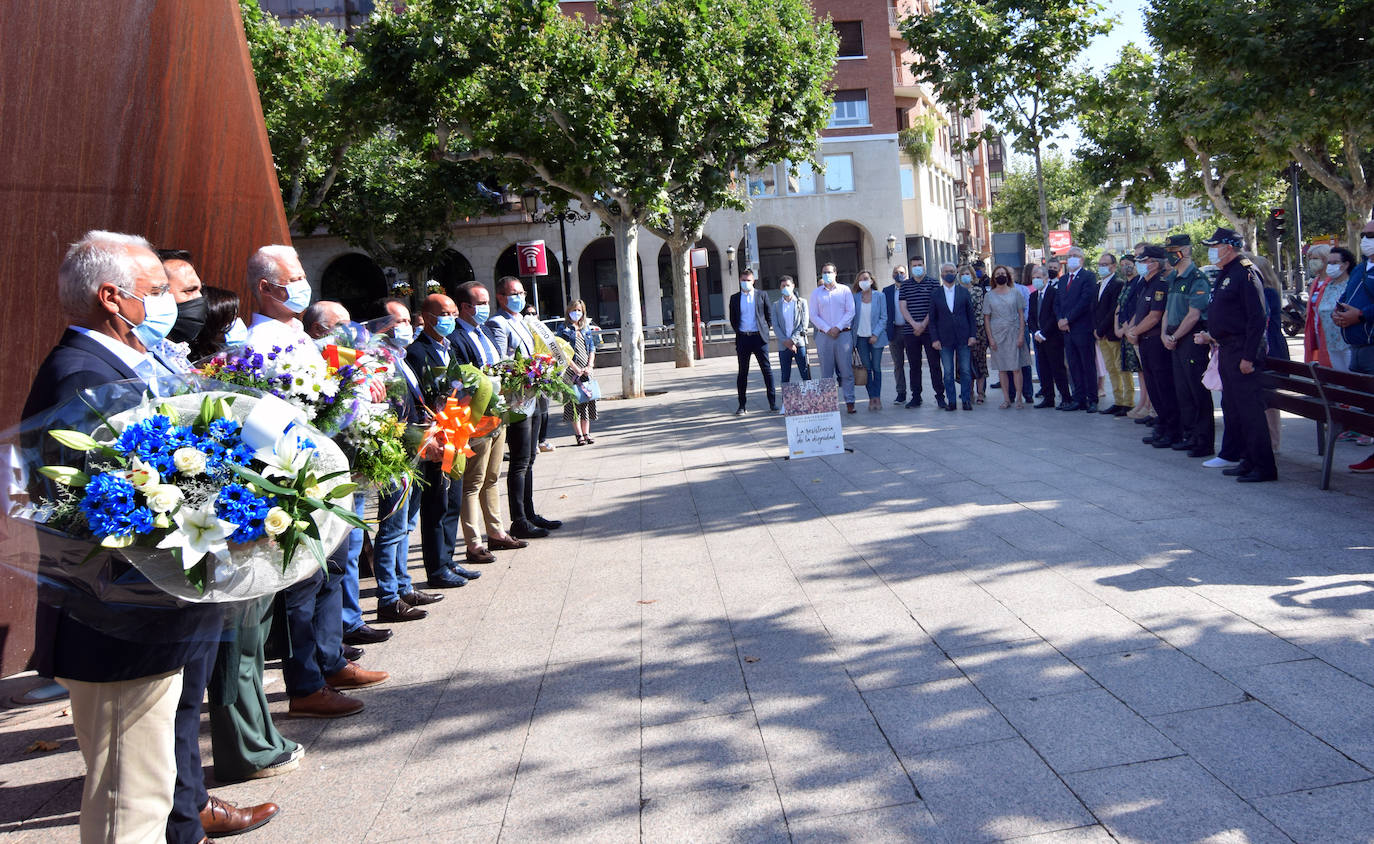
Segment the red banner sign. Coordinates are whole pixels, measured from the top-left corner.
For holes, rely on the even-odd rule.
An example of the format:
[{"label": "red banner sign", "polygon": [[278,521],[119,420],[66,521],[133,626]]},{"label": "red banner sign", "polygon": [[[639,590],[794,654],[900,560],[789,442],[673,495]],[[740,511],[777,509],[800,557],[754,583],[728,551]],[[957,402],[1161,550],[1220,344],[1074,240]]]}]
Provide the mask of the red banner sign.
[{"label": "red banner sign", "polygon": [[1051,230],[1049,233],[1049,245],[1051,254],[1057,255],[1066,253],[1072,247],[1073,243],[1071,232],[1068,230]]},{"label": "red banner sign", "polygon": [[516,243],[517,260],[519,269],[519,276],[542,276],[548,274],[545,245],[543,240],[521,242]]}]

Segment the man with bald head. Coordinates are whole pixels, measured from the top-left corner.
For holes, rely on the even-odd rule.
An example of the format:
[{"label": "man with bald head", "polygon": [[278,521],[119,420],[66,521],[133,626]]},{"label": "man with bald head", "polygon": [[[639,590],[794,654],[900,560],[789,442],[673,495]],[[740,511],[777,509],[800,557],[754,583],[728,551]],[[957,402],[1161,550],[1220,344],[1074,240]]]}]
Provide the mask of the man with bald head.
[{"label": "man with bald head", "polygon": [[[453,568],[453,553],[456,546],[463,491],[462,480],[447,477],[438,463],[425,461],[422,465],[423,487],[418,501],[423,559],[430,589],[460,588],[469,580]],[[453,359],[453,347],[450,337],[457,327],[458,308],[453,299],[437,292],[426,297],[421,313],[423,329],[407,350],[407,360],[426,388],[425,399],[431,408],[441,406],[446,396],[443,376]]]},{"label": "man with bald head", "polygon": [[320,339],[328,336],[341,324],[351,321],[350,314],[344,306],[338,302],[324,300],[309,306],[300,318],[306,333],[314,339]]}]

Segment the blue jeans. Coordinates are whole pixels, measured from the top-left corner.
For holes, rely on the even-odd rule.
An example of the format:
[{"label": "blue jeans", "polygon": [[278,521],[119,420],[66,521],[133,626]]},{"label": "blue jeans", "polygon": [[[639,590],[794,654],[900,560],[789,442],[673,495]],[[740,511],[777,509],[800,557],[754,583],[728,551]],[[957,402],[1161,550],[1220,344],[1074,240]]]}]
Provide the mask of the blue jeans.
[{"label": "blue jeans", "polygon": [[374,543],[373,565],[376,578],[378,607],[394,604],[400,595],[413,591],[413,584],[408,571],[408,557],[411,533],[419,523],[419,488],[412,484],[404,501],[399,486],[383,492],[379,496],[379,525]]},{"label": "blue jeans", "polygon": [[795,352],[790,350],[784,345],[780,345],[778,353],[781,372],[781,384],[789,383],[793,362],[795,361],[801,380],[811,380],[811,377],[807,347],[799,344]]},{"label": "blue jeans", "polygon": [[860,361],[868,372],[867,382],[865,388],[870,399],[880,398],[882,382],[881,363],[882,355],[886,346],[870,343],[870,339],[855,335],[854,342]]},{"label": "blue jeans", "polygon": [[[284,679],[289,697],[303,697],[320,690],[325,684],[325,678],[343,669],[348,661],[343,657],[340,586],[343,579],[343,558],[347,553],[346,541],[327,560],[328,577],[324,571],[317,571],[311,577],[284,590],[286,606],[286,624],[291,652],[282,662]],[[297,553],[311,553],[301,548]]]},{"label": "blue jeans", "polygon": [[945,397],[952,405],[955,400],[956,359],[961,402],[969,402],[972,382],[971,367],[971,349],[964,343],[951,348],[943,344],[940,351],[944,380]]},{"label": "blue jeans", "polygon": [[[363,543],[364,533],[362,529],[355,528],[350,532],[345,544],[347,548],[347,559],[345,563],[342,588],[342,620],[344,632],[350,632],[362,626],[363,622],[359,596],[359,567],[358,563]],[[359,490],[353,494],[353,511],[359,518],[363,518],[367,495]]]}]

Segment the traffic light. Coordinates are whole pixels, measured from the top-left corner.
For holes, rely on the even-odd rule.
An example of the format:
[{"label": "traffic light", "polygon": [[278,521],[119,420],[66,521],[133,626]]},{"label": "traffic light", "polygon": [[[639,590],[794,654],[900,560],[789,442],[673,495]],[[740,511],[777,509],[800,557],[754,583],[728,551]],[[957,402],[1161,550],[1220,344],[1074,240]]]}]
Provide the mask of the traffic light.
[{"label": "traffic light", "polygon": [[1269,228],[1272,238],[1279,240],[1283,240],[1286,235],[1286,208],[1272,208],[1270,214],[1269,221]]}]

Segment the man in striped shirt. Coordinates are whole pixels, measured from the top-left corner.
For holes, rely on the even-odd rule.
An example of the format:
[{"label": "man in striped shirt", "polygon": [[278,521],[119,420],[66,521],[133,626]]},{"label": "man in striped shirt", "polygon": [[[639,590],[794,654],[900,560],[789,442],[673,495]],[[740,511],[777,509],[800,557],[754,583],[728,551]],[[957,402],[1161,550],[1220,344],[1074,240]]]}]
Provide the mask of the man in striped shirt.
[{"label": "man in striped shirt", "polygon": [[911,259],[910,272],[902,283],[898,296],[900,304],[897,323],[904,347],[909,368],[908,382],[912,397],[905,406],[910,409],[922,405],[923,387],[921,369],[922,354],[924,353],[938,405],[943,409],[946,405],[939,352],[934,349],[929,331],[931,298],[937,286],[936,282],[925,274],[924,258],[916,256]]}]

